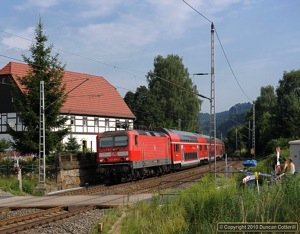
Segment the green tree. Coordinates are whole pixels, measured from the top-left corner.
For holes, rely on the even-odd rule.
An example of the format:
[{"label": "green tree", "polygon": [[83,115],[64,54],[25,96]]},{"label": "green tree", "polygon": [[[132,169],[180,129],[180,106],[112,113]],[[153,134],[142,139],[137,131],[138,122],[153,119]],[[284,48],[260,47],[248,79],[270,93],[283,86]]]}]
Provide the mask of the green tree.
[{"label": "green tree", "polygon": [[153,71],[148,72],[147,78],[149,91],[150,91],[149,98],[153,108],[151,112],[153,115],[154,127],[165,127],[185,130],[188,131],[198,131],[198,115],[201,103],[196,94],[198,93],[197,88],[189,77],[188,69],[183,64],[182,58],[177,55],[169,55],[165,58],[159,55],[154,60],[154,67]]},{"label": "green tree", "polygon": [[276,132],[278,137],[289,138],[293,138],[295,139],[300,137],[300,126],[299,128],[300,122],[300,70],[293,70],[289,72],[284,72],[283,77],[284,78],[279,81],[279,85],[276,91],[278,99],[278,106],[276,110],[276,129],[274,129]]},{"label": "green tree", "polygon": [[79,151],[81,146],[82,145],[78,144],[76,137],[73,137],[72,134],[69,138],[68,136],[68,140],[65,144],[65,149],[66,151],[74,153]]},{"label": "green tree", "polygon": [[18,79],[23,88],[23,93],[17,87],[14,92],[14,104],[18,114],[22,121],[25,127],[24,132],[16,131],[7,125],[9,134],[11,135],[14,141],[13,145],[20,153],[33,152],[38,152],[39,146],[39,126],[40,104],[40,80],[45,82],[44,96],[45,98],[45,126],[46,148],[46,154],[54,150],[56,146],[68,133],[68,129],[63,128],[66,118],[64,117],[59,117],[60,108],[62,107],[66,99],[65,93],[65,85],[62,84],[62,80],[64,73],[64,66],[58,59],[58,53],[53,56],[51,54],[53,46],[52,45],[48,46],[45,45],[48,39],[46,35],[43,32],[43,25],[41,19],[40,19],[35,29],[35,41],[30,47],[31,57],[29,57],[22,55],[24,61],[29,65],[29,69],[25,77],[19,77]]},{"label": "green tree", "polygon": [[132,92],[131,91],[127,92],[124,98],[124,100],[128,106],[135,115],[136,117],[136,111],[135,104],[134,95],[136,95]]},{"label": "green tree", "polygon": [[[267,153],[272,153],[267,151],[266,144],[271,140],[277,137],[275,133],[275,123],[277,103],[277,97],[273,86],[269,85],[261,88],[260,95],[255,102],[255,119],[256,127],[255,134],[256,140],[256,151],[262,154]],[[250,116],[252,122],[253,116],[253,111],[251,110]]]},{"label": "green tree", "polygon": [[225,141],[226,148],[226,152],[229,154],[234,154],[237,149],[237,132],[238,126],[237,126],[230,128],[228,131]]},{"label": "green tree", "polygon": [[151,128],[152,124],[155,122],[154,117],[156,113],[155,107],[155,103],[153,101],[151,94],[148,89],[144,86],[141,86],[137,88],[135,93],[129,92],[126,94],[124,99],[127,104],[136,117],[137,118],[135,122],[136,128]]},{"label": "green tree", "polygon": [[4,151],[4,150],[9,148],[11,146],[11,142],[9,140],[2,138],[4,139],[0,139],[0,153]]}]

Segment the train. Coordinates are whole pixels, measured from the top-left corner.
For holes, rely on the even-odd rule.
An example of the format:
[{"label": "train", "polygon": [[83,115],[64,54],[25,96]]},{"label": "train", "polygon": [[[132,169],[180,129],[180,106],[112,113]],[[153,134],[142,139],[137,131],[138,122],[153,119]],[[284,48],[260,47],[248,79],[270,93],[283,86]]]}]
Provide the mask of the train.
[{"label": "train", "polygon": [[[164,128],[159,128],[152,131],[140,130],[129,130],[109,131],[97,134],[97,172],[100,177],[108,183],[115,182],[122,182],[136,180],[151,176],[155,176],[190,167],[195,167],[205,163],[209,162],[209,159],[214,160],[214,155],[217,159],[222,158],[225,153],[225,146],[223,141],[219,139],[210,141],[210,137],[206,135]],[[213,145],[216,141],[216,147]]]}]

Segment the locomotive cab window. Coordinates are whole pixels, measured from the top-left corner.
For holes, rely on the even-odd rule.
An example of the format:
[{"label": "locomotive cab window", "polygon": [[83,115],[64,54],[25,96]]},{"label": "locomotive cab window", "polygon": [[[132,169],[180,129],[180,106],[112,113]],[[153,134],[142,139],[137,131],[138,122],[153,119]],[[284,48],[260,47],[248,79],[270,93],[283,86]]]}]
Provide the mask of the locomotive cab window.
[{"label": "locomotive cab window", "polygon": [[118,146],[127,146],[128,144],[128,137],[126,136],[117,136],[114,138],[115,144],[113,145]]},{"label": "locomotive cab window", "polygon": [[100,146],[101,148],[112,147],[127,146],[128,144],[128,137],[126,136],[116,136],[114,137],[101,137],[99,141],[100,141]]},{"label": "locomotive cab window", "polygon": [[100,147],[103,148],[108,147],[112,147],[114,145],[113,142],[113,137],[101,137],[99,141],[100,141]]}]

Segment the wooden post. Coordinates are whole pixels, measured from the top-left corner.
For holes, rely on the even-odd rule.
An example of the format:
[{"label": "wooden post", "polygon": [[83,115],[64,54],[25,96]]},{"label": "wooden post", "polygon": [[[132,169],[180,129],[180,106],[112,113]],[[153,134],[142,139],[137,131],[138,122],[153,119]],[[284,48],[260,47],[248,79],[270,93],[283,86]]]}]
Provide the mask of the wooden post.
[{"label": "wooden post", "polygon": [[20,167],[18,170],[18,175],[19,187],[22,192],[22,170]]}]

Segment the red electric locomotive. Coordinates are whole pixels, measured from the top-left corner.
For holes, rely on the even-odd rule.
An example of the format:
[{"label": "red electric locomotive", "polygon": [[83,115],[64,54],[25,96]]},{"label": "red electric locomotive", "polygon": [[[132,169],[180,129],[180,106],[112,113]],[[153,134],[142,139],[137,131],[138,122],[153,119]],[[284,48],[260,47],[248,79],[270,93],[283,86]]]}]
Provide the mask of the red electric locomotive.
[{"label": "red electric locomotive", "polygon": [[105,132],[97,135],[97,151],[98,173],[103,177],[110,180],[112,179],[119,181],[122,179],[129,180],[133,180],[153,175],[170,172],[172,163],[170,151],[170,143],[169,138],[166,134],[159,132],[136,130],[126,130],[122,131]]},{"label": "red electric locomotive", "polygon": [[[171,170],[175,170],[186,167],[191,167],[199,165],[203,162],[209,160],[209,149],[214,156],[214,141],[211,145],[209,136],[193,133],[162,128],[153,131],[135,130],[130,130],[106,132],[98,134],[97,139],[97,154],[98,172],[102,178],[105,178],[110,181],[113,180],[119,181],[124,180],[133,180],[149,176],[158,175],[170,172]],[[225,152],[224,142],[216,138],[216,157],[221,158]],[[215,159],[212,155],[211,160]]]}]

